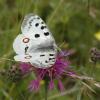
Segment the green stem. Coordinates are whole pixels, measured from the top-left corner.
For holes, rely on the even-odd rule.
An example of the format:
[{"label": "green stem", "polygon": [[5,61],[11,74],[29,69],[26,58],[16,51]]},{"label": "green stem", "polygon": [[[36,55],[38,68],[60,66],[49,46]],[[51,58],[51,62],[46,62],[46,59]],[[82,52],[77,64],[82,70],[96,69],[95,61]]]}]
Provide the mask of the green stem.
[{"label": "green stem", "polygon": [[88,15],[90,11],[90,0],[88,0],[87,3]]},{"label": "green stem", "polygon": [[92,76],[95,77],[94,73],[96,69],[96,60],[93,65],[92,72]]},{"label": "green stem", "polygon": [[58,5],[54,11],[51,15],[47,22],[48,26],[49,25],[54,17],[58,11],[64,0],[60,0],[58,4]]},{"label": "green stem", "polygon": [[45,78],[45,100],[47,100],[48,94],[48,80],[49,79]]}]

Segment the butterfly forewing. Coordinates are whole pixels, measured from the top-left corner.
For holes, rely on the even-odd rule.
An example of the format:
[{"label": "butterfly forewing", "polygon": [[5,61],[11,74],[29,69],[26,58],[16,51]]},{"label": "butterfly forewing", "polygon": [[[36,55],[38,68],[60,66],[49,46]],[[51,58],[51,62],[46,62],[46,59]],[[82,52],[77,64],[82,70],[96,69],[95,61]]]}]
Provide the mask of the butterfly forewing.
[{"label": "butterfly forewing", "polygon": [[21,29],[23,34],[28,34],[34,32],[36,33],[41,32],[39,33],[49,32],[49,31],[46,25],[42,19],[38,16],[33,14],[28,14],[30,15],[25,16],[24,21],[22,23]]}]

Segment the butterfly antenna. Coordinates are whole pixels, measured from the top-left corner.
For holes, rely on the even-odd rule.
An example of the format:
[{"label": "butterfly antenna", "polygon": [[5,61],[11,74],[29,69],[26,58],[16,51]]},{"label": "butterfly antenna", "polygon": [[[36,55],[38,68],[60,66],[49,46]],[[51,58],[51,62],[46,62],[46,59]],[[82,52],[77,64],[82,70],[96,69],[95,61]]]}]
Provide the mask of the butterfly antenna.
[{"label": "butterfly antenna", "polygon": [[64,54],[62,50],[60,50],[62,49],[57,46],[57,50],[62,54]]}]

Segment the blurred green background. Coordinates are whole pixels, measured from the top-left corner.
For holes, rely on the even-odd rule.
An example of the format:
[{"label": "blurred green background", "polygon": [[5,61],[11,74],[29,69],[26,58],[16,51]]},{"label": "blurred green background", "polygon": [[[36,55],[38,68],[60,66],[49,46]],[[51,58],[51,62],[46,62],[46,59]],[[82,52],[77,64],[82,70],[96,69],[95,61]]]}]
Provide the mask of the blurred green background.
[{"label": "blurred green background", "polygon": [[[74,53],[70,58],[70,59],[72,63],[72,69],[76,71],[78,73],[93,77],[95,77],[95,81],[100,81],[100,65],[98,62],[95,67],[95,69],[93,64],[89,61],[90,54],[90,50],[92,47],[96,47],[100,50],[100,0],[0,0],[0,53],[0,70],[4,69],[4,68],[8,69],[10,67],[15,63],[11,61],[5,59],[13,59],[14,53],[12,46],[13,41],[16,36],[21,32],[20,28],[22,20],[23,20],[24,16],[30,13],[34,13],[39,15],[47,24],[49,28],[53,34],[56,41],[56,42],[61,49],[67,49],[65,50],[71,49],[75,51],[75,55]],[[0,76],[0,100],[44,100],[44,86],[43,81],[40,91],[37,93],[32,92],[32,93],[28,91],[27,87],[30,80],[35,78],[34,77],[34,73],[27,78],[26,78],[16,84],[11,82],[4,77]],[[62,96],[56,88],[48,93],[48,100],[100,100],[100,89],[95,89],[96,93],[92,93],[86,89],[83,89],[84,87],[80,85],[79,81],[75,82],[75,84],[71,86],[69,81],[73,82],[68,78],[63,79],[66,89],[66,93]]]}]

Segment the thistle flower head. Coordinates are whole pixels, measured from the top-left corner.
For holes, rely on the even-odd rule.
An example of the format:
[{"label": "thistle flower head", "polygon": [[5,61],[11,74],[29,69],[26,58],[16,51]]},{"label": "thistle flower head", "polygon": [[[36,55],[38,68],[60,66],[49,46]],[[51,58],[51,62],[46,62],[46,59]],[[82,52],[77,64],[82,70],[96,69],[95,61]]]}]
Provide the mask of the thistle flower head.
[{"label": "thistle flower head", "polygon": [[29,88],[32,92],[32,90],[38,91],[39,89],[41,80],[45,80],[45,77],[48,77],[49,81],[48,83],[48,87],[50,90],[54,88],[55,84],[54,85],[54,80],[58,80],[58,88],[61,92],[62,90],[63,92],[64,88],[63,84],[61,80],[64,75],[68,75],[72,76],[74,73],[68,71],[70,64],[70,62],[64,57],[68,57],[70,54],[70,52],[64,52],[66,51],[59,53],[56,59],[56,60],[55,64],[51,67],[46,69],[38,68],[36,68],[28,64],[24,63],[23,65],[23,62],[20,66],[23,73],[25,73],[30,72],[30,68],[36,75],[36,79],[30,82]]},{"label": "thistle flower head", "polygon": [[6,78],[11,81],[13,82],[17,82],[21,80],[23,76],[23,74],[20,68],[15,65],[14,65],[7,70],[5,69],[6,70],[1,72],[1,74],[4,76],[8,76]]},{"label": "thistle flower head", "polygon": [[94,63],[98,61],[99,59],[100,61],[100,52],[97,48],[93,48],[90,50],[90,54],[91,58],[90,56],[92,62],[94,62]]}]

